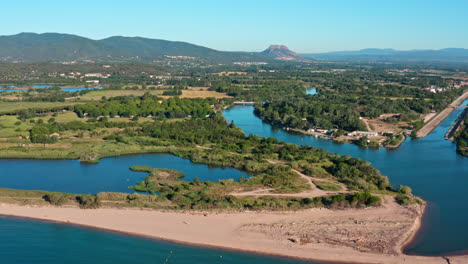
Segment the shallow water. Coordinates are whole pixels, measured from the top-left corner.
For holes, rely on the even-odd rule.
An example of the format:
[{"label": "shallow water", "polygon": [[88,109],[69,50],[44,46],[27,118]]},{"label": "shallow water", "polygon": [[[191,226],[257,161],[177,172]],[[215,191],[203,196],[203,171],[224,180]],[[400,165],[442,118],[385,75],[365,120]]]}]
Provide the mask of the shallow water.
[{"label": "shallow water", "polygon": [[429,208],[424,218],[423,227],[413,242],[406,249],[408,254],[439,255],[468,249],[468,229],[466,225],[468,221],[468,158],[464,158],[456,153],[456,147],[453,142],[444,140],[444,135],[462,111],[460,107],[448,117],[444,122],[425,138],[416,140],[407,139],[400,148],[395,150],[377,149],[364,149],[352,144],[338,144],[331,141],[295,133],[289,133],[274,127],[264,122],[253,114],[253,106],[237,106],[224,111],[224,115],[228,122],[232,120],[247,134],[253,134],[265,137],[274,137],[282,141],[303,145],[315,146],[342,155],[348,154],[369,161],[385,175],[387,175],[394,186],[407,185],[413,189],[414,193],[429,202]]}]

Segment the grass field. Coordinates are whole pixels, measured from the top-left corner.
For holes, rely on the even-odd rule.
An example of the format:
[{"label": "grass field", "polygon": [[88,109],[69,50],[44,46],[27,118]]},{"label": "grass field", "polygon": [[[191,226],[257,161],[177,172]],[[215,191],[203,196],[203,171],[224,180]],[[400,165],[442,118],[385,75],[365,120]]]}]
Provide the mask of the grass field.
[{"label": "grass field", "polygon": [[4,113],[22,109],[37,108],[46,108],[53,107],[68,106],[83,103],[87,103],[85,102],[75,101],[71,101],[69,102],[0,102],[0,113]]},{"label": "grass field", "polygon": [[[208,91],[209,87],[190,87],[186,90],[182,90],[182,95],[179,97],[184,98],[206,98],[210,97],[219,98],[227,98],[231,97],[224,93],[220,93],[215,91]],[[161,96],[165,98],[171,97],[169,96]]]},{"label": "grass field", "polygon": [[[119,96],[128,96],[132,95],[137,96],[141,96],[147,92],[153,95],[162,95],[164,90],[101,90],[97,91],[93,91],[81,96],[81,100],[84,101],[97,100],[101,100],[103,96],[109,98]],[[209,97],[220,98],[224,98],[231,97],[223,93],[219,93],[215,91],[208,91],[208,87],[190,87],[186,90],[182,90],[181,98],[205,98]],[[162,96],[164,98],[168,98],[172,96]]]},{"label": "grass field", "polygon": [[85,101],[94,100],[101,100],[103,96],[107,97],[108,98],[119,96],[128,96],[132,95],[137,96],[141,96],[147,92],[148,92],[153,95],[161,95],[163,91],[159,90],[99,90],[97,91],[93,91],[81,96],[81,100]]},{"label": "grass field", "polygon": [[33,125],[27,122],[21,122],[15,117],[17,116],[0,116],[0,138],[16,138],[19,136],[25,136],[29,135],[28,128],[29,130],[32,126]]}]

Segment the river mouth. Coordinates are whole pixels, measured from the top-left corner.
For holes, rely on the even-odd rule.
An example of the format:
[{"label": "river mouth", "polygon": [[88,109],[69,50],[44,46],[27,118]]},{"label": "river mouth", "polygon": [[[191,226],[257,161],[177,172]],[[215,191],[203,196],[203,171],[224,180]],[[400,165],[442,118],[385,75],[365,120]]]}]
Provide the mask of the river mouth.
[{"label": "river mouth", "polygon": [[[287,132],[274,127],[255,116],[251,106],[235,106],[224,111],[224,115],[228,122],[232,121],[243,130],[246,135],[252,134],[264,137],[274,137],[279,140],[294,144],[314,146],[342,155],[350,155],[370,162],[385,175],[388,176],[393,186],[404,185],[409,185],[416,195],[420,196],[430,204],[428,211],[424,216],[422,223],[422,227],[416,235],[414,240],[409,243],[404,251],[409,254],[433,256],[440,256],[463,251],[468,249],[468,229],[465,225],[468,221],[468,198],[465,194],[468,187],[468,159],[457,154],[455,144],[444,139],[446,132],[461,113],[463,108],[457,109],[425,138],[413,140],[408,138],[399,148],[394,150],[378,149],[364,149],[352,144],[337,144],[330,140],[317,139],[311,136]],[[433,208],[438,208],[435,212]]]}]

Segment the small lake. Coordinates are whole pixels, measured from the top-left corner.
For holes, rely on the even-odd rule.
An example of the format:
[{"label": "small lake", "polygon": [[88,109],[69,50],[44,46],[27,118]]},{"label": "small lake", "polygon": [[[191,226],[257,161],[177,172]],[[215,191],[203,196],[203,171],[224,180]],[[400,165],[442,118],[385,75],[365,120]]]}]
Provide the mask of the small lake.
[{"label": "small lake", "polygon": [[177,170],[183,172],[186,176],[181,180],[192,181],[196,176],[202,181],[218,182],[218,180],[231,179],[238,180],[241,176],[250,177],[247,173],[231,168],[210,167],[204,164],[193,163],[189,160],[168,154],[141,154],[137,155],[128,155],[101,159],[98,164],[88,164],[75,160],[31,160],[9,159],[0,159],[0,188],[35,190],[41,190],[74,193],[95,194],[99,192],[123,192],[130,193],[135,192],[127,188],[146,178],[147,173],[129,171],[130,166],[140,165],[149,166],[155,168],[164,168]]},{"label": "small lake", "polygon": [[432,255],[438,255],[468,250],[468,229],[466,225],[468,221],[468,159],[457,154],[455,144],[444,139],[444,135],[464,109],[458,108],[430,134],[426,138],[414,140],[408,139],[397,150],[375,149],[361,148],[352,144],[337,144],[330,140],[318,139],[314,137],[296,133],[291,133],[272,126],[254,115],[252,106],[235,106],[224,111],[224,115],[228,122],[234,121],[247,135],[252,134],[267,138],[274,137],[281,141],[302,145],[307,145],[322,148],[331,152],[360,158],[369,161],[385,175],[388,176],[393,186],[408,185],[412,188],[415,194],[428,201],[429,205],[423,220],[423,227],[413,242],[406,248],[406,252],[411,254]]},{"label": "small lake", "polygon": [[[87,90],[98,90],[104,88],[102,87],[69,87],[65,88],[61,88],[63,92],[64,91],[69,92],[73,92]],[[12,92],[25,91],[28,89],[20,89],[26,87],[19,87],[11,85],[9,85],[5,88],[0,88],[0,92]],[[37,89],[54,87],[54,85],[33,85],[32,87]]]}]

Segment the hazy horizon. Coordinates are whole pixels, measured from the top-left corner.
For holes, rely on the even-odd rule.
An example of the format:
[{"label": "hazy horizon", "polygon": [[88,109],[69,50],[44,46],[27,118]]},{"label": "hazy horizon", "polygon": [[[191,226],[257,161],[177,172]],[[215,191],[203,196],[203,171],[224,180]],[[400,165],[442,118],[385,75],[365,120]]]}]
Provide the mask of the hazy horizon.
[{"label": "hazy horizon", "polygon": [[[344,49],[342,50],[332,50],[320,52],[299,52],[297,53],[306,54],[334,52],[356,51],[370,49],[388,50],[403,51],[425,51],[429,50],[452,49],[450,48],[459,49],[465,49],[467,48],[453,47],[448,47],[437,49],[418,49],[420,48],[404,50],[403,49],[385,48],[366,47],[364,48],[349,50]],[[138,37],[152,39],[159,39],[155,38],[136,36],[114,35],[101,38],[92,38],[84,36],[69,33],[65,32],[17,32],[19,33],[8,35],[0,35],[0,37],[5,36],[12,36],[24,33],[41,34],[62,34],[73,35],[87,38],[93,40],[100,40],[112,37],[127,37],[131,38]],[[295,51],[295,50],[288,46],[287,43],[271,43],[266,46],[260,50],[220,50],[218,51],[239,52],[260,52],[266,49],[271,45],[282,45],[287,46],[290,50]],[[185,42],[196,45],[203,46],[196,43],[193,43],[183,40],[161,39],[159,40],[164,40],[176,42]],[[204,47],[213,49],[218,50],[208,46],[204,46]]]},{"label": "hazy horizon", "polygon": [[459,0],[439,1],[428,1],[416,0],[408,2],[400,0],[384,2],[380,1],[350,1],[336,0],[324,2],[318,1],[292,0],[286,4],[277,0],[248,2],[244,0],[234,1],[216,1],[212,0],[198,1],[155,1],[135,0],[130,3],[120,0],[80,1],[79,5],[56,0],[37,1],[26,0],[3,3],[0,23],[9,26],[0,28],[0,35],[12,35],[22,32],[60,32],[77,35],[93,39],[102,39],[114,35],[131,36],[187,42],[223,51],[260,51],[265,49],[271,44],[282,44],[299,53],[309,53],[357,50],[369,48],[390,48],[398,50],[421,50],[451,48],[468,48],[468,35],[463,33],[468,25],[468,18],[465,14],[468,9],[468,2]]}]

